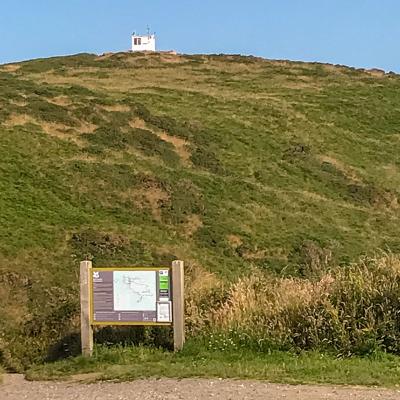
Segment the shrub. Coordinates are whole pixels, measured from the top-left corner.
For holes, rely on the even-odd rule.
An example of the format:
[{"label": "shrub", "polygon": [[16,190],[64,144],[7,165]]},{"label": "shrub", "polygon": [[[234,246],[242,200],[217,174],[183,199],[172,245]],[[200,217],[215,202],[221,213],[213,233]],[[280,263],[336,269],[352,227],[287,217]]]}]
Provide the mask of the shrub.
[{"label": "shrub", "polygon": [[92,145],[102,150],[110,149],[119,150],[125,149],[128,144],[129,138],[121,130],[116,128],[112,126],[101,126],[95,130],[93,134],[86,134],[84,135]]},{"label": "shrub", "polygon": [[109,149],[121,150],[125,149],[129,146],[132,146],[141,152],[145,155],[150,157],[159,156],[162,160],[168,164],[176,164],[179,160],[179,156],[175,153],[173,145],[160,139],[157,135],[150,131],[138,128],[129,130],[126,133],[112,125],[110,126],[106,125],[96,129],[94,133],[84,135],[95,148],[97,151]]},{"label": "shrub", "polygon": [[67,108],[54,104],[50,103],[39,98],[31,98],[29,101],[29,107],[26,108],[26,113],[30,115],[43,121],[56,123],[60,123],[71,126],[75,126],[77,123],[70,115]]},{"label": "shrub", "polygon": [[224,171],[222,166],[216,155],[213,151],[208,149],[204,147],[198,147],[191,153],[191,160],[194,165],[201,168],[213,173],[218,174],[222,174]]},{"label": "shrub", "polygon": [[170,200],[163,208],[162,211],[163,220],[168,223],[179,224],[184,222],[188,216],[193,214],[200,215],[204,214],[204,199],[202,194],[198,187],[196,187],[190,180],[183,180],[168,188]]},{"label": "shrub", "polygon": [[171,164],[176,164],[179,160],[179,156],[175,153],[174,148],[172,144],[168,143],[161,139],[154,133],[148,130],[136,128],[132,132],[129,137],[129,140],[132,145],[143,153],[147,156],[158,156],[162,158],[166,163]]}]

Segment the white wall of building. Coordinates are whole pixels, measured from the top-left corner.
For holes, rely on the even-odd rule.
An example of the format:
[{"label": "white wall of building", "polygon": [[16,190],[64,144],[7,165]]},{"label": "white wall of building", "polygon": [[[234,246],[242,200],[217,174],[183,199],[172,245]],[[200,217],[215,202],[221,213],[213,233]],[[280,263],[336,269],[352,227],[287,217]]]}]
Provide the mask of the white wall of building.
[{"label": "white wall of building", "polygon": [[156,39],[154,34],[152,35],[143,35],[145,36],[137,35],[132,35],[132,51],[136,52],[137,51],[155,51],[156,49]]}]

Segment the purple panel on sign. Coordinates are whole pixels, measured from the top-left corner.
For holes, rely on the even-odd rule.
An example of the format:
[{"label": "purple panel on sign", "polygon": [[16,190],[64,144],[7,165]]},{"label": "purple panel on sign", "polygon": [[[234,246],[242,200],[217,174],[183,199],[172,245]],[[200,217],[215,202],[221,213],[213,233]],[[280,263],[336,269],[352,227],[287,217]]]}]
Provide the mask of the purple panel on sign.
[{"label": "purple panel on sign", "polygon": [[94,313],[104,311],[114,312],[113,281],[113,271],[93,271],[93,297]]}]

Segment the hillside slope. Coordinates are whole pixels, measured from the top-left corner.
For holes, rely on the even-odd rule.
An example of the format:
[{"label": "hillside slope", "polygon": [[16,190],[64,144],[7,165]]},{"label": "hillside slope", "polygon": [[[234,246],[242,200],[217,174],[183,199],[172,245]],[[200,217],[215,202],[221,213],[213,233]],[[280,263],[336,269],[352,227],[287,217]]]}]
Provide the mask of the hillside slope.
[{"label": "hillside slope", "polygon": [[252,265],[284,274],[306,274],[316,266],[355,261],[361,254],[371,254],[380,249],[400,252],[400,214],[398,201],[400,182],[400,76],[373,71],[364,71],[338,66],[274,61],[238,56],[180,56],[169,54],[134,54],[121,53],[99,56],[84,54],[0,66],[0,294],[3,306],[0,311],[0,361],[9,366],[40,359],[48,346],[64,334],[74,331],[77,321],[77,285],[79,260],[89,256],[98,265],[164,264],[175,258],[184,259],[189,267],[197,265],[220,274],[226,279],[249,270]]}]

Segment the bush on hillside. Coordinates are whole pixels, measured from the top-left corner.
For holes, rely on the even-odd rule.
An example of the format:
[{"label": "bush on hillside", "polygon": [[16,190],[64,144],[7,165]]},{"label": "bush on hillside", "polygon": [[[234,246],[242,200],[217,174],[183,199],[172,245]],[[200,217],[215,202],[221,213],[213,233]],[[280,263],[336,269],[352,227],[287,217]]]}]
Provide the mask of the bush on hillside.
[{"label": "bush on hillside", "polygon": [[93,153],[98,153],[109,149],[114,150],[123,150],[131,146],[135,148],[148,157],[160,157],[166,164],[177,164],[179,160],[179,156],[175,153],[173,145],[163,140],[151,131],[137,128],[129,130],[125,132],[120,129],[112,125],[105,125],[96,129],[93,134],[85,134],[84,137],[93,145],[89,150]]}]

